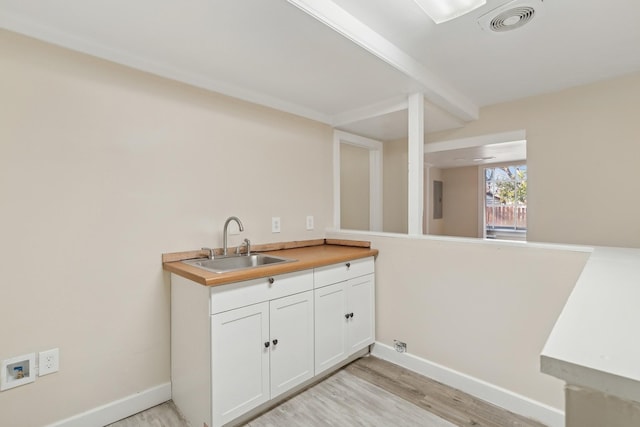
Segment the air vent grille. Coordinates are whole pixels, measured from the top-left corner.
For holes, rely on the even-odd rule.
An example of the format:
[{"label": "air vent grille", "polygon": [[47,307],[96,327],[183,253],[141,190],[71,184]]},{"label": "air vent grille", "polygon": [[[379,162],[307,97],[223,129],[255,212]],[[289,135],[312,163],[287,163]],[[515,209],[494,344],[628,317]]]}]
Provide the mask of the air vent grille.
[{"label": "air vent grille", "polygon": [[517,7],[501,13],[495,17],[490,22],[490,28],[492,31],[499,32],[509,31],[520,27],[532,20],[535,14],[535,9],[527,6],[528,7]]},{"label": "air vent grille", "polygon": [[539,20],[544,14],[543,8],[544,0],[511,0],[481,16],[478,19],[478,24],[482,29],[495,34],[503,33],[520,28],[534,19]]}]

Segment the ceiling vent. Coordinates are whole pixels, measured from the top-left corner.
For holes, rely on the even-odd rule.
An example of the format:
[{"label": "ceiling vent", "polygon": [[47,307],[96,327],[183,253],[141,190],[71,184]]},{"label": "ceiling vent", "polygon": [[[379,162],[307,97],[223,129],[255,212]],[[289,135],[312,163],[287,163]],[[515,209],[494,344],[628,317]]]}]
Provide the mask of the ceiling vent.
[{"label": "ceiling vent", "polygon": [[501,33],[513,30],[521,27],[528,23],[540,14],[540,11],[543,0],[514,0],[498,7],[483,15],[478,19],[478,23],[482,29],[493,32]]}]

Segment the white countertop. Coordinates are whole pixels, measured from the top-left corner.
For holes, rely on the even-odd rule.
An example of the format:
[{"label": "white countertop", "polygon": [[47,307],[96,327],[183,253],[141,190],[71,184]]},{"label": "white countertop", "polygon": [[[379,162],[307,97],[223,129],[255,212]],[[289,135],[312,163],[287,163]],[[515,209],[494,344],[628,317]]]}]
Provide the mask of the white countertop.
[{"label": "white countertop", "polygon": [[640,249],[606,248],[599,247],[594,249],[547,341],[541,355],[541,370],[568,383],[587,387],[629,400],[640,401]]}]

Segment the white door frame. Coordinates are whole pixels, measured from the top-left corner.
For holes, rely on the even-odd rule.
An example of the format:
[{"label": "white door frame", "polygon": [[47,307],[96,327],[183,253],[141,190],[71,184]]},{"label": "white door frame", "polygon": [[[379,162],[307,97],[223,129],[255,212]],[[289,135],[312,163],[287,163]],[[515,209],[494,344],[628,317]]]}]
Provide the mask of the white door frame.
[{"label": "white door frame", "polygon": [[369,215],[370,231],[383,231],[383,177],[382,166],[383,162],[382,143],[383,142],[338,130],[334,130],[333,155],[333,173],[334,229],[341,229],[340,219],[341,217],[340,194],[340,144],[346,144],[367,149],[369,152],[369,182],[370,198]]}]

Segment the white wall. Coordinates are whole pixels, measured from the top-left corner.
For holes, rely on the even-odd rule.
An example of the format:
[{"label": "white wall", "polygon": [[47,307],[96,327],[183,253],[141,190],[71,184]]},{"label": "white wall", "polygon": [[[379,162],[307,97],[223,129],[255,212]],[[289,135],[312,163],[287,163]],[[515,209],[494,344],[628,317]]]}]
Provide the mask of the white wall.
[{"label": "white wall", "polygon": [[376,260],[376,341],[392,346],[394,338],[407,343],[409,353],[525,397],[562,410],[563,406],[563,382],[540,372],[539,355],[554,324],[588,257],[588,253],[557,248],[541,248],[530,245],[489,241],[433,237],[383,236],[376,234],[329,233],[328,237],[370,240],[380,252]]},{"label": "white wall", "polygon": [[444,235],[462,237],[483,237],[478,235],[478,218],[479,214],[478,197],[479,192],[478,173],[478,168],[474,166],[468,167],[451,168],[442,170],[442,177],[444,184],[445,191],[443,193],[443,209]]},{"label": "white wall", "polygon": [[340,224],[342,229],[363,230],[370,230],[370,184],[369,179],[370,155],[368,149],[344,143],[340,145],[340,205],[341,215]]},{"label": "white wall", "polygon": [[[162,272],[161,253],[221,245],[223,220],[231,214],[242,218],[246,232],[229,240],[233,246],[246,236],[256,243],[322,238],[332,212],[331,184],[332,130],[325,125],[220,96],[2,31],[0,35],[0,246],[0,270],[3,276],[0,288],[0,359],[60,347],[60,373],[41,377],[35,383],[0,393],[0,426],[33,426],[47,424],[169,381],[169,275]],[[282,234],[270,234],[271,216],[281,216]],[[315,215],[315,231],[305,231],[305,215]]]},{"label": "white wall", "polygon": [[383,230],[386,232],[397,233],[408,233],[408,166],[407,141],[404,139],[399,141],[384,142],[383,147]]},{"label": "white wall", "polygon": [[637,195],[637,186],[640,181],[640,122],[638,118],[638,100],[640,96],[640,72],[615,79],[553,93],[482,108],[479,121],[468,123],[464,128],[428,135],[428,142],[447,140],[524,129],[527,135],[528,195],[528,224],[527,237],[528,241],[571,243],[605,246],[640,247],[640,199]]},{"label": "white wall", "polygon": [[[426,221],[428,224],[428,228],[424,226],[424,230],[428,230],[428,234],[435,235],[444,235],[444,208],[443,211],[443,218],[438,219],[434,219],[433,215],[434,213],[433,191],[434,185],[434,181],[443,181],[442,169],[434,167],[428,168],[428,173],[425,173],[424,199],[429,208],[424,210],[426,217],[427,215]],[[444,182],[443,184],[443,193],[444,191]]]}]

